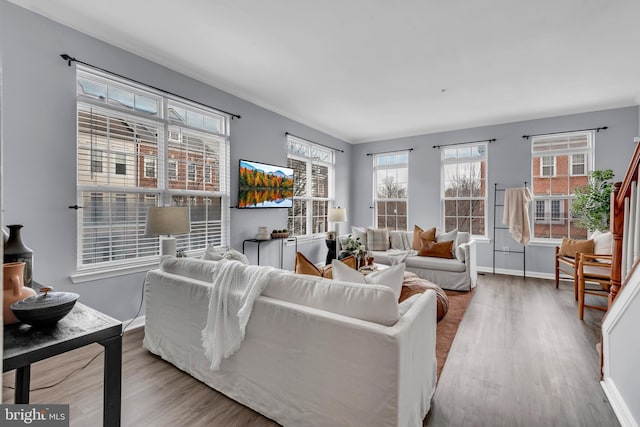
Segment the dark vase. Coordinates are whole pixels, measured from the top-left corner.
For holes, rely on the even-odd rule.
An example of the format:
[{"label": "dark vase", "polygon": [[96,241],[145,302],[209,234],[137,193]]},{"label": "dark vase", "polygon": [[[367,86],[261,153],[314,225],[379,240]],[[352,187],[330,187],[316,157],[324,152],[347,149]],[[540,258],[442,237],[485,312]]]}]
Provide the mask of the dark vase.
[{"label": "dark vase", "polygon": [[25,262],[24,273],[24,285],[30,287],[32,282],[33,272],[33,251],[23,244],[21,237],[21,233],[20,231],[23,225],[7,225],[10,231],[8,240],[4,243],[4,263],[19,262]]}]

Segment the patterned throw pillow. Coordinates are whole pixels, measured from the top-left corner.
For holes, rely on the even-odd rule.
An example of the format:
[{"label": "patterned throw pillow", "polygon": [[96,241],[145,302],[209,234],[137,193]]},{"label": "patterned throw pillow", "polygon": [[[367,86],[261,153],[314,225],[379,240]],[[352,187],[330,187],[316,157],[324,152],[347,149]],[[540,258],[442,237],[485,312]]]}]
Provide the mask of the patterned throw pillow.
[{"label": "patterned throw pillow", "polygon": [[385,251],[390,248],[389,235],[388,229],[376,229],[366,228],[367,242],[367,249],[374,251]]}]

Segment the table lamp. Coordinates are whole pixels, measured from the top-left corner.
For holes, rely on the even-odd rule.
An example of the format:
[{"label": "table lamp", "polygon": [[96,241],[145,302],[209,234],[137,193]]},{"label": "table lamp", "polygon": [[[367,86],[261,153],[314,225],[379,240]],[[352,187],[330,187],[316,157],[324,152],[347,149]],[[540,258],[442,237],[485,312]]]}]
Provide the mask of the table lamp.
[{"label": "table lamp", "polygon": [[[346,210],[345,208],[336,207],[334,208],[329,208],[327,222],[336,224],[336,229],[335,233],[337,234],[339,230],[339,223],[347,221]],[[332,232],[331,231],[329,235],[330,237]]]},{"label": "table lamp", "polygon": [[150,207],[147,212],[145,235],[149,235],[160,236],[160,255],[167,255],[176,256],[176,239],[170,235],[190,233],[190,223],[188,207]]}]

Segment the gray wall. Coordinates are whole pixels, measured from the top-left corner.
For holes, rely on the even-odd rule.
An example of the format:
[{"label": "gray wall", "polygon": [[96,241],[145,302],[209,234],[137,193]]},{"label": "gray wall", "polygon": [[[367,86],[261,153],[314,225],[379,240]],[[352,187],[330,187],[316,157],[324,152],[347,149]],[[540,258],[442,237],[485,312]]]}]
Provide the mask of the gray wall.
[{"label": "gray wall", "polygon": [[[339,140],[209,86],[20,8],[4,0],[0,0],[0,35],[3,45],[3,156],[4,178],[2,207],[4,224],[20,223],[25,225],[23,239],[35,251],[35,279],[60,289],[78,292],[83,302],[120,319],[129,319],[137,312],[144,273],[132,274],[73,285],[68,277],[76,270],[76,215],[66,207],[76,202],[75,125],[75,74],[58,55],[67,53],[79,59],[184,96],[242,115],[242,119],[232,121],[231,156],[231,201],[235,202],[237,190],[236,166],[240,157],[275,164],[286,164],[285,131],[346,151],[337,154],[336,175],[336,203],[347,208],[349,224],[340,224],[340,232],[346,232],[350,224],[371,225],[372,161],[365,153],[414,147],[410,157],[410,224],[440,225],[440,153],[431,145],[489,138],[498,138],[489,148],[489,182],[513,187],[530,178],[529,144],[520,137],[525,134],[559,131],[606,125],[610,128],[596,136],[596,168],[614,168],[618,179],[622,176],[633,148],[632,139],[639,131],[639,113],[636,107],[454,131],[351,146]],[[260,225],[281,229],[286,223],[286,210],[239,211],[231,210],[231,246],[241,250],[243,239],[253,237]],[[553,251],[551,247],[530,246],[527,260],[528,270],[550,274],[553,269]],[[279,242],[263,243],[261,264],[279,265]],[[321,262],[326,252],[323,241],[299,246],[314,262]],[[498,258],[497,267],[520,269],[522,260],[513,256]],[[491,245],[480,244],[479,265],[491,267]],[[284,268],[292,268],[293,247],[286,247]],[[253,245],[247,252],[254,263],[256,254]]]},{"label": "gray wall", "polygon": [[[373,142],[354,146],[352,155],[351,224],[371,226],[373,220],[371,208],[373,191],[372,172],[372,160],[366,153],[414,148],[410,154],[409,175],[409,223],[412,228],[414,223],[423,227],[442,226],[440,195],[440,151],[431,147],[436,145],[496,138],[488,147],[488,175],[489,201],[488,231],[490,239],[493,234],[493,189],[496,182],[502,187],[516,187],[531,179],[530,142],[521,137],[526,134],[536,134],[608,126],[608,130],[596,133],[595,152],[595,169],[614,169],[616,180],[622,180],[634,148],[633,138],[639,134],[639,115],[638,106],[497,125]],[[552,246],[527,245],[527,271],[540,275],[551,275],[554,271],[554,250]],[[514,254],[496,254],[496,268],[522,270],[522,256]],[[478,242],[478,265],[482,267],[492,267],[492,244],[488,242]],[[521,250],[521,246],[511,239],[505,230],[498,230],[496,234],[497,248],[509,246],[511,250]],[[497,223],[502,222],[499,216]]]},{"label": "gray wall", "polygon": [[[60,290],[78,292],[82,302],[123,320],[134,317],[139,306],[143,273],[132,274],[73,285],[68,277],[76,270],[76,212],[67,208],[76,203],[75,72],[58,56],[64,52],[83,61],[184,96],[241,115],[242,119],[232,121],[231,154],[231,203],[235,204],[237,196],[237,165],[240,158],[286,165],[286,131],[346,151],[337,154],[336,175],[337,182],[348,182],[351,145],[209,86],[37,15],[5,1],[0,0],[0,37],[3,43],[4,87],[3,121],[4,129],[3,152],[4,180],[2,209],[4,224],[24,223],[23,237],[26,244],[34,250],[34,276],[37,281],[49,284]],[[261,224],[275,229],[286,227],[286,209],[243,211],[231,209],[231,246],[241,250],[243,239],[253,237]],[[260,264],[279,265],[279,242],[271,242],[263,245]],[[323,260],[327,251],[322,240],[300,247],[313,261]],[[347,186],[337,186],[337,202],[348,207],[349,194]],[[287,247],[285,267],[292,267],[293,247]],[[255,246],[247,250],[251,260],[255,263]]]}]

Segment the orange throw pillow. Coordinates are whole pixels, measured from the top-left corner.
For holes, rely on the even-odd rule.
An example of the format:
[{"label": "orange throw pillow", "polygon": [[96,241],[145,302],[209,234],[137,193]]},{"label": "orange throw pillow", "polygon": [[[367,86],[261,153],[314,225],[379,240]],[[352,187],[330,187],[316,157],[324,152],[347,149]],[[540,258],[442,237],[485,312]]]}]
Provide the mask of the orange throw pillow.
[{"label": "orange throw pillow", "polygon": [[425,240],[432,241],[436,241],[436,231],[435,227],[425,231],[420,226],[414,225],[414,235],[413,239],[412,248],[419,251],[422,247],[423,241]]},{"label": "orange throw pillow", "polygon": [[427,256],[452,259],[454,258],[452,251],[454,241],[439,242],[441,243],[430,241],[423,241],[423,245],[418,254],[420,256]]},{"label": "orange throw pillow", "polygon": [[436,229],[435,227],[423,232],[420,234],[421,244],[421,249],[425,242],[436,242]]},{"label": "orange throw pillow", "polygon": [[594,239],[586,240],[581,240],[575,239],[563,238],[559,251],[559,255],[568,257],[575,258],[576,253],[583,253],[594,254]]},{"label": "orange throw pillow", "polygon": [[[330,265],[320,268],[317,267],[301,253],[297,251],[295,262],[295,273],[322,277],[332,279],[332,269]],[[348,266],[354,269],[356,268],[356,258],[353,256],[349,256],[340,260]]]}]

